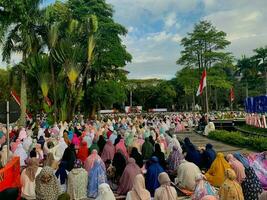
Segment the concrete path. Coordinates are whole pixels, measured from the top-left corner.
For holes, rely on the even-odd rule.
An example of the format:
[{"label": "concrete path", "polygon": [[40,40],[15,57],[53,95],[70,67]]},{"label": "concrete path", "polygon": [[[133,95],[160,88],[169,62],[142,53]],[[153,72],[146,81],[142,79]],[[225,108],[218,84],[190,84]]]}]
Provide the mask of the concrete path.
[{"label": "concrete path", "polygon": [[218,141],[212,140],[204,136],[198,134],[194,132],[187,132],[183,133],[178,133],[176,134],[178,139],[182,141],[185,137],[189,137],[192,143],[197,146],[200,147],[206,147],[204,146],[208,143],[212,144],[216,152],[221,152],[225,154],[226,155],[229,153],[233,153],[238,151],[243,153],[247,153],[251,152],[251,151],[247,149],[229,145]]}]

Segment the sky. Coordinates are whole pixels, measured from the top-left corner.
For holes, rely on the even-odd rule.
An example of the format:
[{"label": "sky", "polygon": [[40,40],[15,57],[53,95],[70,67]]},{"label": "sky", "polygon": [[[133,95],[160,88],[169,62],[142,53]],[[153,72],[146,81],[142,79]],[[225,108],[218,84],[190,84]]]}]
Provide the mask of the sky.
[{"label": "sky", "polygon": [[[176,61],[179,57],[182,49],[180,42],[181,38],[185,37],[187,33],[193,30],[194,24],[204,19],[212,22],[218,29],[227,33],[227,39],[232,43],[226,50],[234,53],[232,54],[239,59],[243,55],[252,55],[254,49],[258,47],[267,45],[267,28],[266,24],[267,18],[267,0],[167,0],[105,0],[112,5],[115,11],[114,16],[115,21],[122,24],[128,29],[128,33],[126,37],[122,37],[123,43],[127,46],[127,50],[132,54],[133,58],[132,63],[127,64],[126,69],[130,72],[127,78],[136,79],[143,79],[152,78],[171,79],[181,67],[176,65]],[[54,0],[46,0],[45,5],[54,2]],[[14,62],[19,59],[19,55],[15,55]]]}]

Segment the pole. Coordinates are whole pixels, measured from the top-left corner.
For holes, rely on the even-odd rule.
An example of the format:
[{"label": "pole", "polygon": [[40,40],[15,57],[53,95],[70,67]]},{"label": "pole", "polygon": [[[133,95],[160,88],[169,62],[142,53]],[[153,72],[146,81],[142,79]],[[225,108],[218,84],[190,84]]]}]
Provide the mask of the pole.
[{"label": "pole", "polygon": [[7,108],[6,106],[7,114],[7,159],[9,159],[9,150],[10,146],[9,133],[9,113],[10,115],[9,110],[9,101],[7,101]]},{"label": "pole", "polygon": [[132,107],[132,89],[130,92],[130,107]]},{"label": "pole", "polygon": [[208,101],[208,88],[206,84],[205,97],[206,95],[206,112],[208,115],[209,110]]}]

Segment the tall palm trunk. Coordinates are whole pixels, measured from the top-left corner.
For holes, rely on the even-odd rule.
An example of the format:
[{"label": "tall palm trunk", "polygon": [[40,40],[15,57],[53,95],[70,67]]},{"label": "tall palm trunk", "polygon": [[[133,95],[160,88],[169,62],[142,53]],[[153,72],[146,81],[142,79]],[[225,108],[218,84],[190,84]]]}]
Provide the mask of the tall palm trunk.
[{"label": "tall palm trunk", "polygon": [[54,108],[54,117],[55,123],[58,119],[58,113],[57,100],[56,91],[55,76],[54,68],[53,63],[51,58],[50,57],[50,62],[51,74],[52,82],[53,94],[54,106],[53,104]]},{"label": "tall palm trunk", "polygon": [[27,97],[26,80],[26,75],[24,69],[21,74],[21,86],[20,93],[21,99],[21,103],[20,110],[21,108],[20,124],[21,126],[25,126],[26,124],[26,113]]}]

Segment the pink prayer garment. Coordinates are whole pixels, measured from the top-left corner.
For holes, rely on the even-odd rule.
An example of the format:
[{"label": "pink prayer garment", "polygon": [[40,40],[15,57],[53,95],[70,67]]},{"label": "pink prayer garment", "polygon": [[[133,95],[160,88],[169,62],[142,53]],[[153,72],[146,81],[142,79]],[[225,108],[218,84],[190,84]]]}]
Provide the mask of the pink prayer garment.
[{"label": "pink prayer garment", "polygon": [[264,114],[262,117],[263,123],[263,127],[266,128],[267,128],[266,120],[266,116]]}]

